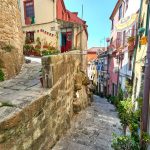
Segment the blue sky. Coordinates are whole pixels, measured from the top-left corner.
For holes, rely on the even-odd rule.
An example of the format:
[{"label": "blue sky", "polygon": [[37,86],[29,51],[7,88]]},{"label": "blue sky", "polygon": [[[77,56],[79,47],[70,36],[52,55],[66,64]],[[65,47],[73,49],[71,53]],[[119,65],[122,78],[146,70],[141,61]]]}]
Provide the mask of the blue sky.
[{"label": "blue sky", "polygon": [[82,3],[84,7],[84,13],[83,18],[86,22],[87,20],[88,28],[89,38],[88,43],[88,47],[103,46],[104,46],[104,38],[105,38],[109,37],[110,33],[111,23],[109,19],[110,16],[115,5],[117,1],[118,0],[64,0],[65,2],[66,8],[70,10],[71,11],[79,12],[79,15],[77,16],[81,17],[82,15]]}]

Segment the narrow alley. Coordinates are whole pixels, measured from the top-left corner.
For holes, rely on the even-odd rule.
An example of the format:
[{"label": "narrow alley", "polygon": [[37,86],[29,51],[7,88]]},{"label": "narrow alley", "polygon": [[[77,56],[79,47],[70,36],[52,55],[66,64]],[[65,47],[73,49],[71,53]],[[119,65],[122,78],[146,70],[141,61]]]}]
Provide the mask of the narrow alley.
[{"label": "narrow alley", "polygon": [[0,104],[0,150],[150,150],[150,0],[107,0],[103,1],[99,0],[95,1],[88,0],[0,0]]},{"label": "narrow alley", "polygon": [[121,130],[121,128],[117,113],[114,106],[109,103],[103,98],[99,98],[98,96],[94,96],[94,101],[91,106],[86,109],[82,111],[77,115],[76,115],[72,121],[71,128],[64,137],[63,136],[53,149],[54,150],[112,150],[111,146],[112,136],[113,133],[120,134]]}]

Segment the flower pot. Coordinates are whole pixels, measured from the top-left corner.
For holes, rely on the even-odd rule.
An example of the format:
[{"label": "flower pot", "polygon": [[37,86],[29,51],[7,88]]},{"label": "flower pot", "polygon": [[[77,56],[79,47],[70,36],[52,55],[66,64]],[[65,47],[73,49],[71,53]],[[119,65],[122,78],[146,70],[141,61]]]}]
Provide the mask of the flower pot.
[{"label": "flower pot", "polygon": [[48,49],[48,46],[46,45],[44,45],[43,48]]}]

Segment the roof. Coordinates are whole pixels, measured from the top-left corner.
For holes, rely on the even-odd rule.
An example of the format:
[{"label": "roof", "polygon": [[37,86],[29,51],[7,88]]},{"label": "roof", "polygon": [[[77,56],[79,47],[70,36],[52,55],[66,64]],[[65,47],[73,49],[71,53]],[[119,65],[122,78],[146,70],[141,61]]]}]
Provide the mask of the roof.
[{"label": "roof", "polygon": [[89,49],[88,48],[87,53],[95,53],[100,52],[100,53],[105,51],[105,47],[93,47]]},{"label": "roof", "polygon": [[120,5],[120,3],[124,0],[118,0],[116,4],[110,17],[111,21],[112,20],[116,13]]},{"label": "roof", "polygon": [[57,0],[57,19],[62,20],[68,22],[74,23],[82,25],[88,36],[87,27],[88,27],[86,23],[87,22],[78,17],[78,12],[72,12],[66,9],[65,5],[63,0]]},{"label": "roof", "polygon": [[[57,0],[57,19],[58,19],[70,22],[76,23],[87,26],[86,23],[87,22],[78,17],[78,12],[71,12],[68,10],[66,8],[63,0]],[[63,17],[62,15],[62,11],[64,15]]]}]

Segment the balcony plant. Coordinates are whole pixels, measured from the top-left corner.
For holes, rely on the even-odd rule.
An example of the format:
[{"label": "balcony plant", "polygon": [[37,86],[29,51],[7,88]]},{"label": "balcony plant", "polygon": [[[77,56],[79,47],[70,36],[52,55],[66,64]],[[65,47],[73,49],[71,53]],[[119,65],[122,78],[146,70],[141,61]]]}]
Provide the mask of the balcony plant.
[{"label": "balcony plant", "polygon": [[138,33],[141,37],[142,33],[143,35],[145,31],[145,28],[141,27],[140,29],[139,27]]},{"label": "balcony plant", "polygon": [[27,56],[29,56],[30,55],[32,50],[33,50],[33,46],[28,44],[25,44],[23,47],[23,54]]},{"label": "balcony plant", "polygon": [[135,38],[136,37],[132,36],[128,38],[128,43],[133,43],[135,39]]},{"label": "balcony plant", "polygon": [[39,48],[35,48],[34,51],[34,56],[39,56],[37,57],[41,56],[41,50]]}]

